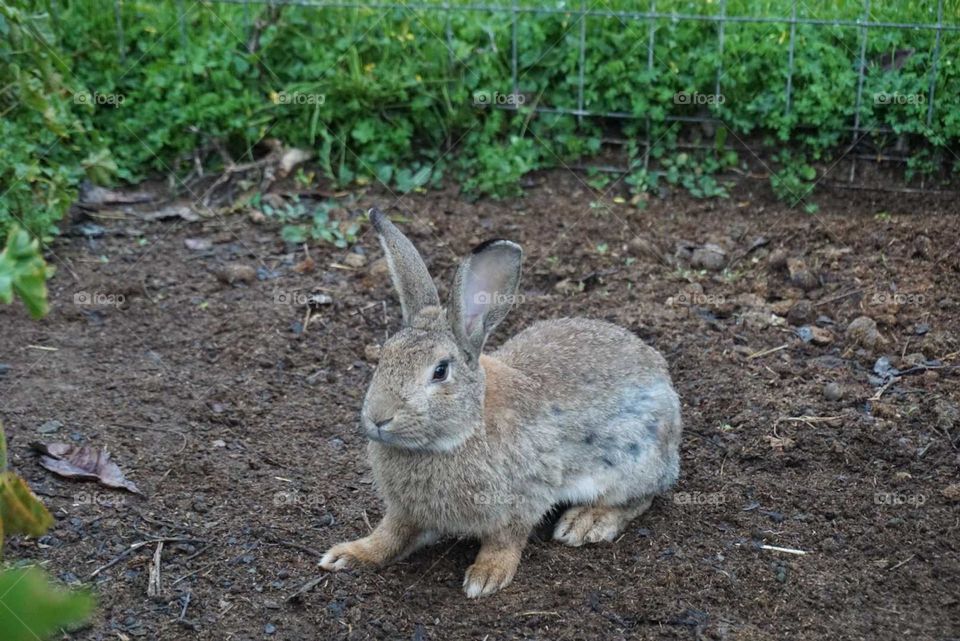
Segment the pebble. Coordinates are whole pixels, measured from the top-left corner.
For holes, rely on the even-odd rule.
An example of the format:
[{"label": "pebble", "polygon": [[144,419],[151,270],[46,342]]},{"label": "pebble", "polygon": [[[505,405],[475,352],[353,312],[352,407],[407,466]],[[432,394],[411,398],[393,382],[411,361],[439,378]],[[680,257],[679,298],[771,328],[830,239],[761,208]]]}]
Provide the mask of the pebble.
[{"label": "pebble", "polygon": [[789,256],[787,250],[780,248],[772,251],[768,257],[767,262],[770,269],[775,270],[781,270],[786,268]]},{"label": "pebble", "polygon": [[217,277],[221,282],[231,285],[238,283],[251,284],[257,279],[257,269],[249,265],[238,263],[231,263],[226,265],[217,272]]},{"label": "pebble", "polygon": [[63,427],[63,423],[58,420],[49,420],[38,427],[38,432],[45,434],[51,434],[56,432]]},{"label": "pebble", "polygon": [[843,390],[840,385],[835,382],[831,382],[824,385],[823,394],[826,400],[833,402],[839,401],[843,396]]},{"label": "pebble", "polygon": [[956,502],[960,501],[960,484],[952,484],[947,486],[941,490],[941,494],[948,500]]},{"label": "pebble", "polygon": [[2,378],[10,371],[11,367],[9,364],[4,363],[0,363],[0,378]]},{"label": "pebble", "polygon": [[840,546],[838,542],[835,538],[831,536],[823,539],[820,544],[820,549],[825,552],[834,552],[839,550]]},{"label": "pebble", "polygon": [[277,630],[277,626],[271,623],[269,623],[264,626],[264,630],[265,634],[270,635],[274,635]]},{"label": "pebble", "polygon": [[793,304],[786,313],[786,317],[789,323],[795,326],[807,324],[814,319],[815,311],[812,303],[807,300],[800,300]]},{"label": "pebble", "polygon": [[722,270],[726,263],[726,253],[721,247],[715,244],[709,243],[693,250],[690,260],[692,267],[714,271],[718,271]]},{"label": "pebble", "polygon": [[833,341],[833,334],[827,329],[815,326],[811,326],[811,342],[816,345],[823,346],[831,344]]},{"label": "pebble", "polygon": [[804,290],[810,290],[816,288],[819,284],[819,280],[807,266],[805,260],[798,258],[789,258],[786,262],[788,272],[791,283]]},{"label": "pebble", "polygon": [[851,321],[846,330],[846,337],[849,342],[871,349],[879,342],[880,338],[876,322],[871,318],[867,316],[861,316]]},{"label": "pebble", "polygon": [[365,346],[364,351],[365,357],[368,362],[374,363],[378,362],[380,357],[381,351],[381,346],[376,344],[370,344]]},{"label": "pebble", "polygon": [[366,256],[353,252],[349,252],[344,259],[344,264],[350,267],[357,268],[362,268],[367,264],[367,260]]},{"label": "pebble", "polygon": [[386,277],[389,273],[389,267],[386,259],[381,257],[373,261],[369,264],[368,271],[369,274],[374,277]]}]

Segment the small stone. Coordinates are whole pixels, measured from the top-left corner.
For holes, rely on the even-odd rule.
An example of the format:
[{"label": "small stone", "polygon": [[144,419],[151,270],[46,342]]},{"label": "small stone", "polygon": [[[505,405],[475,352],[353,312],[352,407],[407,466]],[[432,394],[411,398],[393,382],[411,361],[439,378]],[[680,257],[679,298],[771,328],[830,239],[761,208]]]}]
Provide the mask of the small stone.
[{"label": "small stone", "polygon": [[266,221],[266,215],[262,211],[258,210],[251,210],[248,216],[250,221],[255,224],[261,224]]},{"label": "small stone", "polygon": [[2,378],[10,371],[11,367],[9,364],[4,363],[0,363],[0,378]]},{"label": "small stone", "polygon": [[843,396],[843,390],[840,385],[835,382],[831,382],[824,385],[823,394],[826,400],[833,402],[840,400]]},{"label": "small stone", "polygon": [[316,311],[321,307],[334,303],[332,297],[327,294],[320,292],[311,293],[307,300],[307,305],[311,310]]},{"label": "small stone", "polygon": [[381,346],[376,344],[370,344],[365,346],[364,351],[365,357],[368,362],[375,363],[379,361],[381,350]]},{"label": "small stone", "polygon": [[368,268],[368,273],[373,277],[385,277],[389,275],[389,267],[385,258],[381,257],[371,262]]},{"label": "small stone", "polygon": [[693,250],[690,261],[692,267],[704,269],[712,271],[718,271],[722,270],[726,263],[726,253],[721,247],[715,244],[709,243]]},{"label": "small stone", "polygon": [[884,402],[876,401],[871,403],[870,410],[873,415],[878,418],[882,418],[893,419],[899,416],[896,407],[892,404]]},{"label": "small stone", "polygon": [[867,316],[860,316],[852,321],[848,326],[846,330],[846,337],[849,342],[871,349],[880,341],[880,337],[877,327],[876,321]]},{"label": "small stone", "polygon": [[930,323],[918,323],[912,327],[913,333],[917,335],[922,336],[930,332],[931,328]]},{"label": "small stone", "polygon": [[960,421],[960,407],[945,398],[940,398],[934,404],[933,411],[936,418],[936,423],[938,427],[946,433],[950,432]]},{"label": "small stone", "polygon": [[783,247],[772,251],[768,257],[767,260],[768,267],[772,270],[778,271],[786,269],[789,256],[788,252]]},{"label": "small stone", "polygon": [[213,448],[225,448],[226,444],[224,440],[220,439],[216,439],[211,444]]},{"label": "small stone", "polygon": [[812,303],[807,300],[799,300],[790,307],[786,314],[786,318],[790,324],[795,326],[802,325],[809,323],[815,318],[815,311]]},{"label": "small stone", "polygon": [[249,265],[238,263],[231,263],[226,265],[217,272],[217,277],[221,282],[231,285],[238,283],[251,284],[257,279],[257,269]]},{"label": "small stone", "polygon": [[787,260],[787,268],[790,280],[792,284],[804,290],[810,290],[816,288],[819,284],[819,280],[815,275],[807,266],[805,260],[798,258],[791,258]]},{"label": "small stone", "polygon": [[828,329],[815,326],[810,326],[811,334],[811,342],[816,345],[821,346],[830,345],[833,341],[833,334]]},{"label": "small stone", "polygon": [[926,365],[927,361],[925,355],[920,352],[915,352],[906,355],[903,360],[903,364],[909,367],[918,367]]},{"label": "small stone", "polygon": [[272,635],[276,633],[277,629],[276,625],[275,625],[271,623],[267,623],[264,627],[264,632],[268,635]]},{"label": "small stone", "polygon": [[363,255],[353,252],[349,252],[344,259],[344,264],[350,267],[357,268],[363,268],[367,263],[367,258]]},{"label": "small stone", "polygon": [[838,550],[840,546],[837,540],[833,537],[827,537],[821,541],[820,545],[820,549],[825,552],[834,552]]},{"label": "small stone", "polygon": [[946,498],[951,501],[960,501],[960,484],[952,484],[947,486],[941,490],[941,494]]},{"label": "small stone", "polygon": [[212,243],[209,239],[201,238],[186,238],[184,241],[184,245],[189,249],[195,251],[205,251],[212,248]]},{"label": "small stone", "polygon": [[930,258],[932,251],[932,243],[930,238],[924,235],[919,235],[914,238],[913,248],[914,246],[914,255],[926,259]]},{"label": "small stone", "polygon": [[56,420],[49,420],[38,427],[38,432],[45,434],[51,434],[56,432],[63,427],[63,422]]}]

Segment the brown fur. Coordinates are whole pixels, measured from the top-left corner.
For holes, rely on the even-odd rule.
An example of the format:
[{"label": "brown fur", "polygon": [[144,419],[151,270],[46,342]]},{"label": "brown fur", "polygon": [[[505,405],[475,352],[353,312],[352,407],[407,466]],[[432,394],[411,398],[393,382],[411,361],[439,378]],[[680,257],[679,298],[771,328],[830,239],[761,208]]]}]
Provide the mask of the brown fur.
[{"label": "brown fur", "polygon": [[[469,597],[483,596],[505,587],[512,580],[530,529],[557,503],[572,503],[555,530],[555,538],[569,545],[613,539],[628,522],[648,507],[653,497],[676,481],[681,427],[678,402],[663,358],[631,333],[608,323],[583,319],[564,319],[537,323],[511,339],[491,355],[479,355],[483,342],[511,305],[519,277],[519,246],[499,240],[472,253],[459,269],[449,310],[409,298],[404,292],[425,290],[404,281],[423,277],[419,267],[392,275],[405,304],[405,327],[385,344],[360,416],[370,440],[368,451],[379,491],[387,506],[385,518],[370,537],[332,547],[320,563],[328,569],[389,562],[442,535],[480,537],[482,550],[466,574],[464,588]],[[401,235],[388,221],[379,220],[381,235]],[[415,265],[420,256],[407,254],[390,265]],[[439,363],[449,363],[445,380],[433,380]],[[394,238],[382,242],[387,251],[405,244]]]}]

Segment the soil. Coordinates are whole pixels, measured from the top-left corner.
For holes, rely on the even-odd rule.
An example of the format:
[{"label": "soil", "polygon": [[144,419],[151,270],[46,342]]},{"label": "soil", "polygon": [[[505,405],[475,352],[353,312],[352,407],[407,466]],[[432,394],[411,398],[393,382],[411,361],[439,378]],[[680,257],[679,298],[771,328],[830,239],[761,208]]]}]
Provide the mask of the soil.
[{"label": "soil", "polygon": [[[0,413],[9,437],[12,463],[55,513],[56,525],[42,539],[11,538],[7,559],[34,559],[65,583],[92,587],[100,602],[94,621],[66,638],[113,639],[937,639],[960,638],[960,384],[960,225],[955,198],[946,196],[825,191],[814,215],[775,202],[764,183],[744,181],[728,199],[652,198],[642,210],[594,191],[565,171],[536,175],[520,200],[467,202],[454,189],[400,197],[376,189],[341,195],[342,215],[356,215],[375,204],[400,217],[445,292],[458,257],[493,235],[517,240],[527,250],[521,302],[498,330],[493,345],[537,319],[576,315],[606,319],[631,329],[666,355],[682,402],[685,425],[680,483],[612,543],[573,549],[550,541],[548,526],[532,538],[512,586],[480,602],[466,600],[460,584],[478,543],[445,540],[385,569],[325,574],[316,557],[332,544],[364,535],[381,515],[356,417],[380,342],[399,325],[399,309],[372,235],[362,235],[353,254],[322,243],[308,249],[317,269],[299,273],[303,249],[284,246],[274,223],[253,221],[244,213],[190,221],[144,221],[116,210],[103,229],[75,224],[52,247],[51,313],[32,322],[19,304],[0,308]],[[38,440],[105,446],[144,497],[56,477],[40,467],[28,443]],[[148,572],[158,539],[163,539],[160,596],[147,597]],[[305,330],[304,296],[325,293],[333,302],[317,304]],[[49,420],[63,423],[53,434],[38,431]],[[150,542],[106,567],[132,544]]]}]

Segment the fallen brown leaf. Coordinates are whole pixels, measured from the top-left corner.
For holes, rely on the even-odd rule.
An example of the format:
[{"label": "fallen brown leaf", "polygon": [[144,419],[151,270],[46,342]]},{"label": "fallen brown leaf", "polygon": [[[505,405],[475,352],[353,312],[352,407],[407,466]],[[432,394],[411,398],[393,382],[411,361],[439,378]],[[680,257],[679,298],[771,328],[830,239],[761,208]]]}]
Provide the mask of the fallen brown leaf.
[{"label": "fallen brown leaf", "polygon": [[62,477],[83,480],[95,480],[108,487],[124,489],[137,494],[143,494],[133,481],[128,480],[118,466],[111,460],[110,455],[105,448],[96,448],[88,446],[77,446],[64,443],[44,443],[36,442],[31,444],[34,449],[45,455],[40,458],[40,465]]}]

